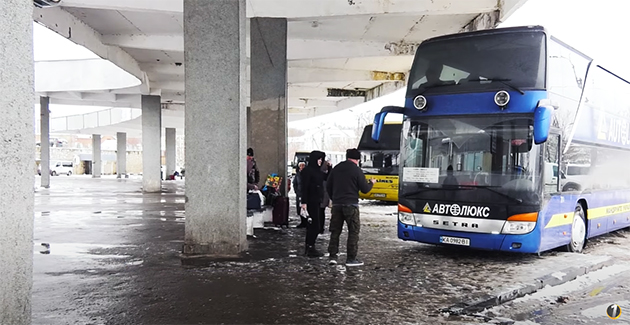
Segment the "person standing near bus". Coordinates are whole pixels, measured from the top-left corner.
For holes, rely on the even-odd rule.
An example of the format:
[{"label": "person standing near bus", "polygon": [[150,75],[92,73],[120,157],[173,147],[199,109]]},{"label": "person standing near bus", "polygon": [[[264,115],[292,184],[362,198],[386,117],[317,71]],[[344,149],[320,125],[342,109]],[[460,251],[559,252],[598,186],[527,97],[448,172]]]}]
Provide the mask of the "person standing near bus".
[{"label": "person standing near bus", "polygon": [[372,178],[368,183],[363,172],[358,165],[361,158],[361,153],[355,148],[346,150],[346,161],[340,163],[333,168],[327,180],[327,185],[326,189],[332,201],[332,215],[330,223],[331,236],[328,248],[329,255],[329,263],[332,265],[337,264],[337,259],[339,251],[339,239],[345,222],[348,228],[347,255],[346,266],[360,266],[364,264],[357,259],[360,228],[359,197],[359,192],[368,193],[372,188],[377,179]]},{"label": "person standing near bus", "polygon": [[[320,216],[321,214],[320,223],[320,234],[323,234],[325,230],[325,216],[326,216],[325,212],[326,208],[330,205],[330,198],[326,190],[324,190],[324,196],[320,205],[321,209]],[[332,170],[332,164],[330,160],[326,160],[321,166],[322,170],[326,176],[323,184],[323,188],[326,189],[327,179],[328,176]]]},{"label": "person standing near bus", "polygon": [[296,208],[297,214],[300,218],[301,222],[296,228],[305,228],[307,225],[307,218],[306,218],[300,214],[301,202],[302,194],[301,187],[302,189],[301,173],[305,166],[305,162],[300,162],[298,165],[298,169],[293,179],[293,188],[296,195]]},{"label": "person standing near bus", "polygon": [[325,179],[327,175],[323,172],[321,167],[326,153],[319,151],[312,151],[309,156],[309,160],[307,166],[301,171],[301,180],[302,184],[301,189],[302,193],[301,204],[301,208],[307,212],[308,221],[306,239],[305,255],[309,257],[320,257],[325,255],[315,248],[315,243],[320,231],[320,218],[324,217],[320,215],[322,210],[320,206],[323,200],[325,189],[323,185]]}]

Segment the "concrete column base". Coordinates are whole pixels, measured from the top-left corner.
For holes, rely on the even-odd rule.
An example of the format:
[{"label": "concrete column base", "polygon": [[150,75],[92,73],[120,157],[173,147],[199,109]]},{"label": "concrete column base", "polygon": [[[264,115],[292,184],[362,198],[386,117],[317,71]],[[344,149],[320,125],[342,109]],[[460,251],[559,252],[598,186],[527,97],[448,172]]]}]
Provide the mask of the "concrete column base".
[{"label": "concrete column base", "polygon": [[243,250],[237,246],[231,245],[228,243],[216,243],[212,244],[184,244],[182,252],[189,257],[198,256],[202,256],[208,258],[240,258]]}]

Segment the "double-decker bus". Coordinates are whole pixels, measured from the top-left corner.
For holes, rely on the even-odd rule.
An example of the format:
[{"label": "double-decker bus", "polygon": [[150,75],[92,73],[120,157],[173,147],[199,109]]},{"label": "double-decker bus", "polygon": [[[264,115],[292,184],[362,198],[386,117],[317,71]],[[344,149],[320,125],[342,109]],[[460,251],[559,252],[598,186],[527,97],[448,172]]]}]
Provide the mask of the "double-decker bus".
[{"label": "double-decker bus", "polygon": [[[480,249],[536,253],[564,246],[571,252],[581,252],[588,238],[630,226],[630,176],[625,167],[630,159],[630,102],[626,98],[630,92],[630,83],[600,66],[589,57],[550,35],[540,25],[487,30],[436,37],[422,42],[417,49],[410,74],[404,107],[385,106],[375,117],[373,138],[378,141],[386,114],[403,114],[400,166],[402,170],[399,191],[398,238],[426,243],[464,246]],[[583,167],[573,176],[564,175],[576,166]]]},{"label": "double-decker bus", "polygon": [[381,126],[381,135],[378,142],[372,139],[373,125],[368,125],[365,127],[357,148],[361,153],[361,157],[360,165],[367,179],[373,178],[377,180],[371,191],[366,194],[359,192],[360,199],[377,200],[394,202],[398,201],[400,140],[402,123],[387,123]]}]

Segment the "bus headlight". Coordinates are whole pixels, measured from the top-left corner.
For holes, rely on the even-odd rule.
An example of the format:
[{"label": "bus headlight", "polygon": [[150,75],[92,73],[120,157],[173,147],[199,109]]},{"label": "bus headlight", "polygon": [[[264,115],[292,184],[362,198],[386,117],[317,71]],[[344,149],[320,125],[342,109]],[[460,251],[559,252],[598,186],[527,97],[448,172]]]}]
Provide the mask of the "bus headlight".
[{"label": "bus headlight", "polygon": [[398,214],[398,218],[401,223],[409,225],[413,225],[415,226],[416,224],[414,215],[412,213],[400,212]]},{"label": "bus headlight", "polygon": [[494,99],[495,104],[502,108],[506,106],[509,103],[510,97],[509,93],[506,91],[502,90],[500,91],[499,91],[495,94]]},{"label": "bus headlight", "polygon": [[536,226],[536,222],[526,221],[506,221],[502,230],[502,234],[526,234],[534,230],[535,226]]},{"label": "bus headlight", "polygon": [[415,97],[413,103],[415,108],[421,111],[423,111],[426,109],[427,101],[425,97],[421,95],[417,95],[419,96]]}]

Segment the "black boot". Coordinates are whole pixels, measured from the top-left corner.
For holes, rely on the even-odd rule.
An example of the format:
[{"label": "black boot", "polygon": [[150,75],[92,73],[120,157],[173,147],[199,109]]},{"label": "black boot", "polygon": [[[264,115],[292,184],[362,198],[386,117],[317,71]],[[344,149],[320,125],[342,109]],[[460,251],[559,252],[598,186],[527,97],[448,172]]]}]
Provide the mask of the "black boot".
[{"label": "black boot", "polygon": [[305,255],[308,257],[312,258],[316,258],[324,256],[324,253],[323,253],[319,251],[313,246],[307,246],[305,251]]}]

